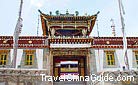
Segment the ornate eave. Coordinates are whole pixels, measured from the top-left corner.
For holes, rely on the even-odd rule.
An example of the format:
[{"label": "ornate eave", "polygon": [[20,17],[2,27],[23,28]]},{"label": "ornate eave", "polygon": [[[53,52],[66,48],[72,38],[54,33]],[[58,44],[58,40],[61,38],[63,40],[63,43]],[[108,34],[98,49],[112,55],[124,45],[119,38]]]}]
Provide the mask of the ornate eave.
[{"label": "ornate eave", "polygon": [[[86,29],[88,30],[86,35],[89,35],[91,32],[94,26],[97,16],[97,14],[90,16],[71,16],[65,15],[67,16],[59,15],[54,16],[56,15],[49,15],[42,13],[41,12],[40,18],[41,16],[41,20],[43,33],[44,36],[48,36],[51,35],[50,32],[50,30],[54,28],[55,29],[66,29],[75,30]],[[77,34],[81,36],[83,34],[79,33],[81,34]],[[64,27],[63,25],[64,23]]]},{"label": "ornate eave", "polygon": [[54,15],[49,15],[43,14],[43,15],[49,22],[52,21],[86,21],[94,19],[97,15],[87,16],[68,16],[56,15],[58,16]]}]

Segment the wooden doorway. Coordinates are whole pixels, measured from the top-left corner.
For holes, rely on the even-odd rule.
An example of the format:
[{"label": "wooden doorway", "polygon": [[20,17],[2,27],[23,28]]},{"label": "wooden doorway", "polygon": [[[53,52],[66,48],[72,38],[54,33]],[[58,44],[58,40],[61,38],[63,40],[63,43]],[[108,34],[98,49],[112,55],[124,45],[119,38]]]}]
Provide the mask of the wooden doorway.
[{"label": "wooden doorway", "polygon": [[59,77],[63,75],[67,75],[70,74],[73,75],[71,74],[81,76],[86,76],[86,66],[87,68],[86,61],[86,56],[53,56],[53,73],[56,78],[58,76]]}]

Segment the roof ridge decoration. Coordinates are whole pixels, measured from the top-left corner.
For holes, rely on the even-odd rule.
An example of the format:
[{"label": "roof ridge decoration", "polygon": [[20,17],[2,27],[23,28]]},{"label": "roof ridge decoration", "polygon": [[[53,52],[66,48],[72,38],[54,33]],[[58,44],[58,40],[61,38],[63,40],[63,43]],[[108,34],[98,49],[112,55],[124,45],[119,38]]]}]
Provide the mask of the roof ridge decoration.
[{"label": "roof ridge decoration", "polygon": [[[70,14],[67,12],[66,14],[54,15],[45,14],[43,13],[39,10],[38,10],[40,13],[41,20],[43,33],[43,36],[51,36],[51,29],[57,29],[56,32],[55,33],[56,36],[81,36],[83,35],[82,32],[83,29],[87,29],[86,37],[87,35],[88,37],[91,32],[95,24],[96,18],[97,20],[97,16],[100,12],[99,11],[95,14],[90,16],[78,16],[78,12],[75,13],[77,13],[76,15],[72,14]],[[63,33],[63,30],[67,30],[65,31],[68,33],[70,34],[65,35],[66,33]],[[69,31],[71,30],[75,30],[73,31]],[[58,30],[59,31],[57,32],[57,30]],[[69,28],[70,30],[68,30]],[[61,29],[59,30],[58,29]]]},{"label": "roof ridge decoration", "polygon": [[[96,16],[100,13],[99,10],[96,14],[92,15],[87,15],[77,16],[73,14],[68,14],[70,13],[56,15],[45,14],[39,10],[38,11],[41,15],[42,16],[46,18],[50,18],[59,17],[79,17],[77,18],[83,17],[87,17],[87,19],[92,19],[94,17],[98,17]],[[77,12],[77,11],[76,10],[76,12]]]}]

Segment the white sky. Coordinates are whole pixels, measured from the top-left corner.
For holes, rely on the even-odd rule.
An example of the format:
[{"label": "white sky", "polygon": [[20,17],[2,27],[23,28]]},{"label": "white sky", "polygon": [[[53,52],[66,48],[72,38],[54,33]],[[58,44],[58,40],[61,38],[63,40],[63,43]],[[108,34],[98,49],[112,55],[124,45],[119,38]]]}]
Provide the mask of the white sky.
[{"label": "white sky", "polygon": [[[37,33],[38,14],[39,15],[38,9],[39,9],[43,12],[49,14],[49,11],[52,11],[53,14],[55,14],[55,11],[59,9],[60,13],[65,13],[68,8],[69,12],[70,13],[74,14],[76,10],[79,11],[79,15],[84,15],[86,12],[88,15],[92,15],[96,13],[98,12],[96,11],[100,11],[100,13],[98,17],[98,21],[99,27],[100,36],[112,36],[111,21],[110,23],[111,18],[113,18],[116,26],[116,32],[117,36],[121,36],[122,35],[121,30],[120,19],[119,15],[118,0],[24,0],[23,7],[23,11],[22,15],[23,19],[23,27],[21,35],[26,35],[24,36],[32,35],[36,35]],[[5,35],[13,35],[14,30],[17,22],[20,0],[0,0],[0,11],[1,9],[0,16],[0,36]],[[127,36],[138,36],[138,30],[137,26],[138,22],[137,23],[138,17],[138,10],[137,12],[138,4],[138,0],[123,0],[123,2],[126,14],[124,18],[125,18],[125,22],[126,26],[125,27]],[[97,36],[97,29],[96,24],[93,29],[92,36]],[[41,22],[40,21],[39,32],[40,37],[42,34]]]}]

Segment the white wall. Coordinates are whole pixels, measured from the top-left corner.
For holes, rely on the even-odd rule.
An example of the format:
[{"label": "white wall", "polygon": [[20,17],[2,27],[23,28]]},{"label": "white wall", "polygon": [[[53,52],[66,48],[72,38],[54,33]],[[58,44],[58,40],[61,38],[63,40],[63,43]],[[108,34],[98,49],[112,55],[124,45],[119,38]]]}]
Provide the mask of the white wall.
[{"label": "white wall", "polygon": [[[95,53],[96,59],[97,70],[98,72],[105,71],[114,71],[121,70],[122,72],[123,68],[121,67],[126,66],[124,61],[123,50],[124,49],[109,49],[111,50],[115,50],[117,57],[119,65],[119,67],[117,68],[103,68],[103,61],[104,53],[104,49],[99,49],[99,57],[98,54],[98,49],[95,49]],[[133,59],[132,61],[133,54],[132,50],[133,51],[132,49],[128,49],[127,52],[127,54],[129,62],[130,70],[132,69],[132,65]]]},{"label": "white wall", "polygon": [[[36,56],[38,65],[38,69],[42,69],[43,57],[43,49],[36,49]],[[20,65],[23,53],[23,50],[25,49],[18,49],[17,51],[17,55],[16,66]],[[13,49],[11,49],[11,54],[10,52],[11,59],[12,61],[13,57]]]},{"label": "white wall", "polygon": [[117,49],[116,51],[115,49],[117,57],[120,69],[118,70],[123,70],[122,67],[125,66],[123,53],[123,49]]},{"label": "white wall", "polygon": [[127,54],[129,62],[130,69],[132,69],[132,65],[133,59],[132,57],[134,57],[133,54],[133,50],[132,49],[128,49],[127,52]]},{"label": "white wall", "polygon": [[99,49],[99,52],[98,49],[95,49],[95,55],[96,59],[97,71],[99,72],[103,70],[103,58],[104,54],[103,49]]},{"label": "white wall", "polygon": [[38,69],[42,69],[43,67],[43,49],[36,49],[36,56],[38,65]]},{"label": "white wall", "polygon": [[[120,70],[123,70],[122,67],[127,65],[125,65],[125,60],[123,59],[125,59],[123,55],[123,49],[119,49],[117,50],[116,51],[117,55],[120,65]],[[130,69],[132,69],[132,62],[133,62],[132,58],[133,56],[132,49],[128,49],[127,51],[127,55]]]},{"label": "white wall", "polygon": [[[98,72],[105,71],[112,71],[123,70],[122,67],[125,66],[124,58],[123,53],[123,49],[109,49],[111,50],[115,50],[117,57],[119,65],[119,67],[117,68],[103,68],[103,64],[104,50],[106,49],[99,49],[99,53],[98,53],[98,49],[95,49],[95,54],[96,60],[97,70]],[[130,69],[132,69],[132,61],[133,63],[132,57],[133,57],[132,53],[132,49],[128,49],[127,52],[128,59],[129,61]],[[99,54],[99,57],[98,55]]]},{"label": "white wall", "polygon": [[[16,68],[19,64],[20,65],[21,60],[23,52],[23,49],[18,49],[17,52],[16,64]],[[10,53],[11,59],[12,62],[13,58],[13,49],[11,49],[11,55]]]}]

